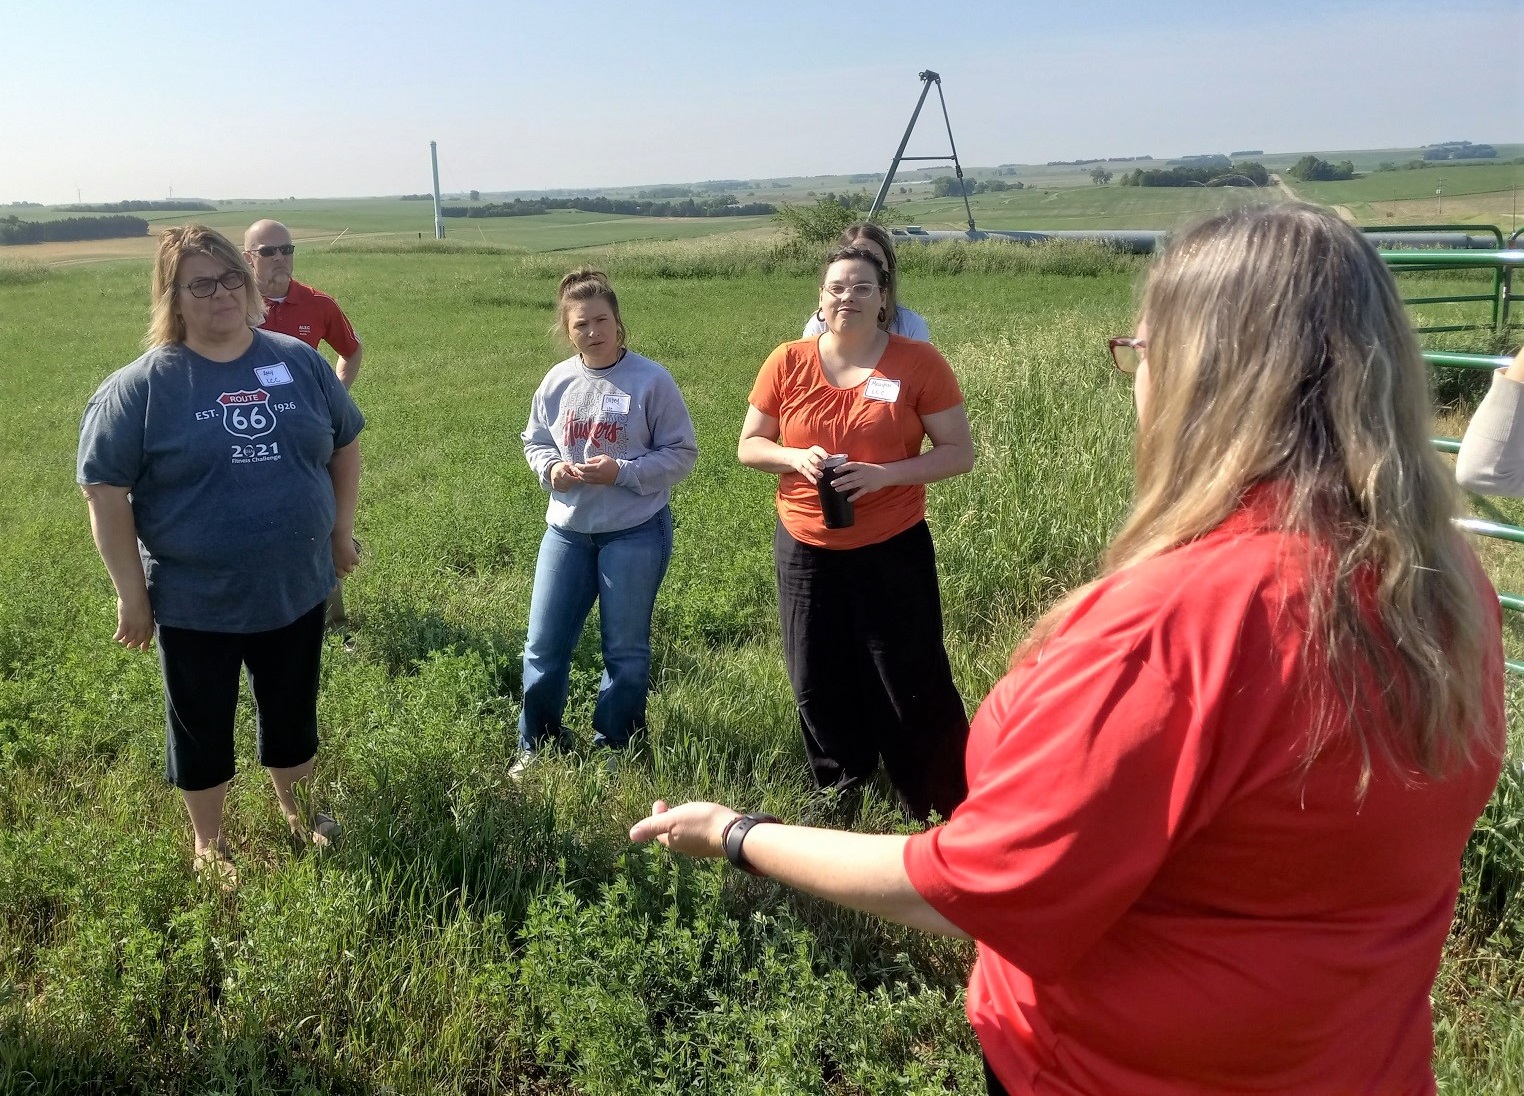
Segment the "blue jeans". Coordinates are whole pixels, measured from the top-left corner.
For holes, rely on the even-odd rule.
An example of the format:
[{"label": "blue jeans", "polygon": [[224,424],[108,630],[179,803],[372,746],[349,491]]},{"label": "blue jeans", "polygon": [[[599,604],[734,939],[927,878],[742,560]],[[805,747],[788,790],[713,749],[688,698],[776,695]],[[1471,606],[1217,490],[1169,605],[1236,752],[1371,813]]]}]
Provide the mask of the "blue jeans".
[{"label": "blue jeans", "polygon": [[529,750],[559,735],[568,692],[571,659],[594,599],[599,601],[604,668],[594,714],[595,745],[625,747],[633,733],[644,730],[651,661],[650,633],[655,597],[670,560],[673,540],[671,510],[666,507],[638,527],[591,535],[548,526],[538,554],[523,662],[523,706],[519,722],[520,747]]}]

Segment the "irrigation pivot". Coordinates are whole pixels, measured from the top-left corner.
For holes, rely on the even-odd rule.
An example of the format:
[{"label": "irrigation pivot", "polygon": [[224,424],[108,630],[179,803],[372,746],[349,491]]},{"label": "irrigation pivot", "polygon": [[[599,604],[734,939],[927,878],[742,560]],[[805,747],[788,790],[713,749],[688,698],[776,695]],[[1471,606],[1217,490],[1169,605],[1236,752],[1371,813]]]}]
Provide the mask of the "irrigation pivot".
[{"label": "irrigation pivot", "polygon": [[[913,112],[878,193],[874,199],[867,217],[872,219],[882,207],[900,163],[906,160],[953,162],[960,192],[964,200],[969,233],[975,232],[975,225],[960,163],[958,159],[942,88],[940,74],[931,70],[924,70],[918,74],[923,86]],[[950,155],[940,156],[905,156],[904,152],[928,94],[934,83],[937,89],[950,146]]]}]

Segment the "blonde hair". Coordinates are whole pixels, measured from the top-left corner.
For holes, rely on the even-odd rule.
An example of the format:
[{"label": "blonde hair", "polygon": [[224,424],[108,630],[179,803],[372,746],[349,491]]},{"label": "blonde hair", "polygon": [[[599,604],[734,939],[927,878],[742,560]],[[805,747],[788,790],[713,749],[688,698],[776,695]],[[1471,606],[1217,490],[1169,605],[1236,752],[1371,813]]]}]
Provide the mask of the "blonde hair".
[{"label": "blonde hair", "polygon": [[[1431,410],[1425,365],[1390,272],[1363,235],[1326,210],[1300,204],[1244,207],[1212,218],[1176,237],[1148,276],[1141,313],[1147,325],[1148,401],[1136,442],[1136,497],[1133,510],[1107,551],[1102,574],[1113,574],[1202,536],[1227,518],[1254,484],[1281,483],[1279,524],[1306,548],[1308,628],[1302,651],[1317,681],[1325,669],[1334,694],[1314,696],[1314,722],[1303,759],[1309,764],[1335,740],[1350,735],[1363,761],[1358,793],[1367,788],[1375,759],[1437,777],[1474,755],[1483,735],[1483,621],[1468,548],[1450,522],[1459,502],[1453,478],[1429,443]],[[1044,616],[1017,656],[1031,652],[1061,622],[1084,591],[1077,591]]]},{"label": "blonde hair", "polygon": [[621,318],[617,297],[604,272],[588,267],[580,267],[566,274],[560,282],[557,293],[556,322],[551,332],[570,342],[568,319],[570,308],[573,304],[599,299],[606,300],[615,319],[620,344],[627,344],[627,333]]},{"label": "blonde hair", "polygon": [[144,340],[145,348],[184,343],[186,328],[178,306],[177,286],[180,268],[185,258],[199,253],[220,262],[227,270],[239,270],[245,277],[244,293],[246,318],[251,327],[258,326],[264,320],[264,305],[252,271],[239,249],[217,231],[201,224],[170,228],[161,233],[152,271],[150,324]]}]

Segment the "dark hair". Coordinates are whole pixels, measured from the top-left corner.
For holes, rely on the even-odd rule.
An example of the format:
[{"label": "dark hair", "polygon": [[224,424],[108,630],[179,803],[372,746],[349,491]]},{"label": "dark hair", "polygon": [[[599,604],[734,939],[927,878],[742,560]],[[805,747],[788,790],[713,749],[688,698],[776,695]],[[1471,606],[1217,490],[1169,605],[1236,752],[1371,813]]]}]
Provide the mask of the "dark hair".
[{"label": "dark hair", "polygon": [[897,296],[898,284],[896,247],[889,232],[879,225],[869,221],[860,221],[848,226],[838,238],[837,245],[838,249],[853,247],[861,240],[866,239],[879,247],[884,253],[888,280],[885,288],[887,320],[883,326],[888,327],[897,309]]},{"label": "dark hair", "polygon": [[889,277],[885,264],[873,253],[857,247],[843,247],[829,253],[826,257],[821,269],[821,281],[824,285],[826,271],[836,262],[847,260],[865,261],[872,265],[876,272],[878,286],[882,289],[887,289]]},{"label": "dark hair", "polygon": [[621,318],[617,297],[604,272],[589,267],[581,267],[570,272],[562,278],[558,288],[557,297],[556,323],[553,332],[567,338],[567,314],[571,305],[598,299],[606,300],[615,319],[620,343],[627,343],[627,333]]}]

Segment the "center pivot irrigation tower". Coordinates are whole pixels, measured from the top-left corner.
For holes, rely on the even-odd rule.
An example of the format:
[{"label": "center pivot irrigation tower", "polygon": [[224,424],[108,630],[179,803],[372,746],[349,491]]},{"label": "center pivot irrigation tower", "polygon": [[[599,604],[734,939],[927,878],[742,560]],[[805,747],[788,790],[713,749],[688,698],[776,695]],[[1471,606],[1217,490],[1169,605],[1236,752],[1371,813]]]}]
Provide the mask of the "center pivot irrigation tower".
[{"label": "center pivot irrigation tower", "polygon": [[[942,89],[940,74],[931,70],[924,70],[918,74],[923,85],[917,102],[881,187],[870,208],[868,216],[871,220],[882,207],[900,163],[907,160],[951,161],[954,165],[960,192],[963,196],[969,232],[975,232],[975,225],[968,199],[967,190],[963,183],[963,173],[957,155]],[[950,155],[934,156],[905,156],[904,152],[933,83],[937,89],[950,146]]]}]

